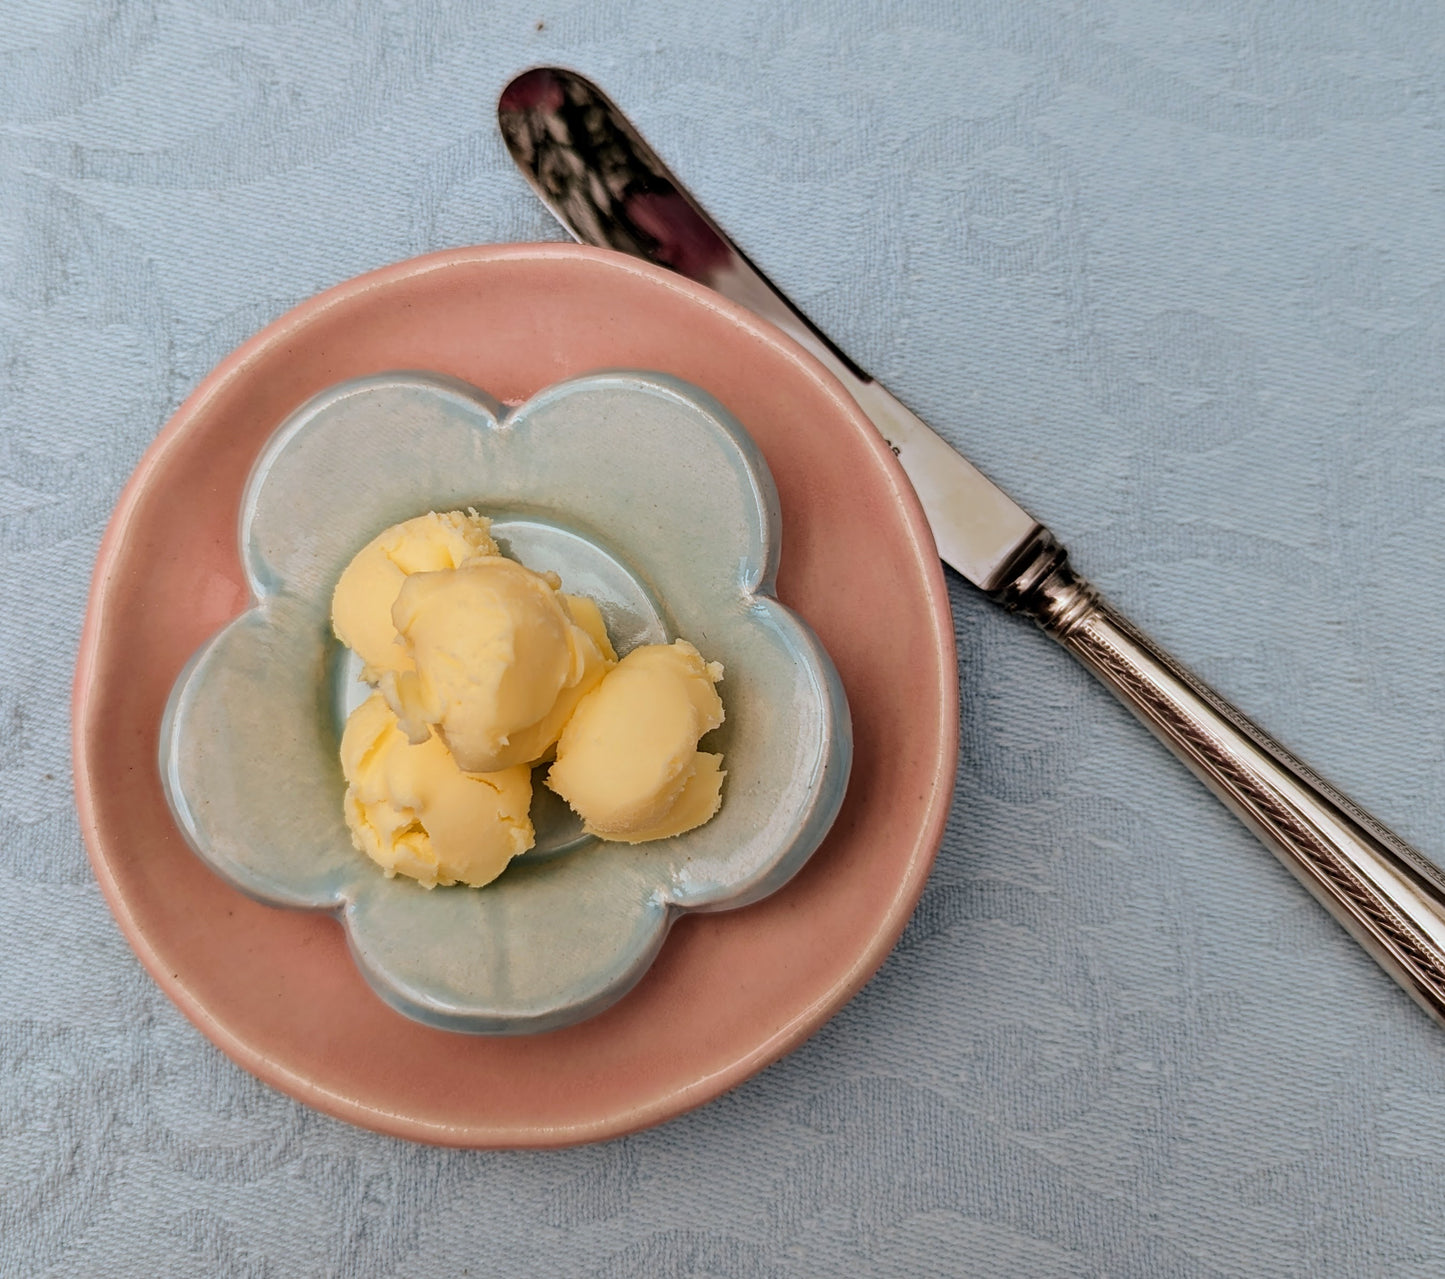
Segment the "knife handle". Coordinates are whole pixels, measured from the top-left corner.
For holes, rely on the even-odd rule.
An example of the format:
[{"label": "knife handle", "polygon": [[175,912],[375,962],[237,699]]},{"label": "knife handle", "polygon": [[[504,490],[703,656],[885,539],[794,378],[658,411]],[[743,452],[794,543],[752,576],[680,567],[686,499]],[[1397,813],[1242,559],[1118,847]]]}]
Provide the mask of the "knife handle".
[{"label": "knife handle", "polygon": [[1396,981],[1437,1021],[1445,1026],[1445,876],[1415,850],[1323,780],[1127,621],[1069,566],[1066,552],[1046,530],[1014,560],[1007,583],[990,594],[1007,608],[1031,617],[1126,704],[1275,854]]}]

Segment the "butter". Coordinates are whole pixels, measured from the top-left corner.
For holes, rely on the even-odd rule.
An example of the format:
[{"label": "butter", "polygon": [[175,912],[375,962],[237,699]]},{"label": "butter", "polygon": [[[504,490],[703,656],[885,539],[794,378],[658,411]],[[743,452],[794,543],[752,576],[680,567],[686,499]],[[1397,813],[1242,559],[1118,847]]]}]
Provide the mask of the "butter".
[{"label": "butter", "polygon": [[477,558],[459,567],[411,575],[404,580],[392,609],[392,622],[415,668],[385,673],[379,686],[412,742],[420,742],[435,729],[463,771],[487,773],[534,761],[551,749],[578,701],[595,687],[615,659],[594,605],[562,596],[555,576],[536,573],[509,559],[496,556]]},{"label": "butter", "polygon": [[700,738],[723,723],[725,713],[714,685],[723,677],[720,664],[705,662],[694,646],[680,639],[673,644],[643,646],[625,655],[578,704],[562,733],[546,781],[583,819],[586,831],[602,839],[636,843],[682,833],[710,819],[720,807],[721,755],[697,751]]},{"label": "butter", "polygon": [[347,720],[341,743],[345,816],[355,846],[391,875],[407,875],[425,886],[488,883],[536,839],[530,819],[531,765],[553,760],[545,782],[582,816],[587,832],[604,839],[635,843],[679,834],[710,820],[720,806],[723,756],[697,750],[700,738],[724,722],[716,686],[723,672],[685,641],[637,648],[619,662],[596,602],[560,591],[560,580],[501,556],[488,519],[470,510],[420,516],[385,530],[359,551],[339,579],[331,604],[334,631],[363,661],[362,677],[377,689]]},{"label": "butter", "polygon": [[374,683],[383,671],[413,670],[411,659],[401,644],[392,621],[392,606],[409,574],[457,568],[479,557],[499,555],[499,549],[490,535],[490,520],[472,511],[425,514],[386,529],[358,552],[339,579],[332,600],[332,624],[339,639],[363,659],[366,679]]},{"label": "butter", "polygon": [[427,888],[458,883],[481,887],[497,877],[512,859],[532,846],[535,837],[529,814],[532,793],[530,771],[525,765],[481,776],[462,773],[442,742],[434,737],[412,746],[382,697],[374,694],[347,719],[341,743],[341,763],[348,786],[344,799],[344,812],[355,846],[382,867],[389,877],[399,874],[414,878]]}]

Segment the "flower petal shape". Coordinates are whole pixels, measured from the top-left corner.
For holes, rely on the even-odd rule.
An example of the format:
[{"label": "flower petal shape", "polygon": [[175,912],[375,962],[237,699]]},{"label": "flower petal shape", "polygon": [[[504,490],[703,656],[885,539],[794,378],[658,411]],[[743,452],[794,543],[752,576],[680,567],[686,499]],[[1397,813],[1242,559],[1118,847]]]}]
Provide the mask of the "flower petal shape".
[{"label": "flower petal shape", "polygon": [[[242,504],[241,551],[254,603],[196,653],[173,690],[161,736],[161,771],[178,824],[201,858],[236,887],[273,905],[338,913],[360,968],[379,995],[403,1013],[438,1027],[482,1033],[533,1033],[572,1023],[609,1006],[642,976],[680,912],[746,906],[786,883],[822,841],[841,804],[853,752],[848,711],[839,676],[813,633],[773,595],[779,552],[778,498],[765,462],[741,426],[708,394],[665,374],[615,371],[562,381],[511,410],[469,384],[432,373],[387,373],[342,384],[317,395],[284,422],[258,461]],[[390,879],[353,847],[342,816],[338,739],[346,713],[366,691],[329,625],[330,591],[353,554],[382,528],[426,511],[469,507],[490,515],[502,549],[533,569],[558,571],[565,589],[598,600],[618,651],[683,636],[724,667],[725,724],[702,743],[725,754],[724,804],[712,821],[682,835],[637,846],[593,840],[540,784],[532,812],[539,843],[486,888],[424,888],[404,878]]]}]

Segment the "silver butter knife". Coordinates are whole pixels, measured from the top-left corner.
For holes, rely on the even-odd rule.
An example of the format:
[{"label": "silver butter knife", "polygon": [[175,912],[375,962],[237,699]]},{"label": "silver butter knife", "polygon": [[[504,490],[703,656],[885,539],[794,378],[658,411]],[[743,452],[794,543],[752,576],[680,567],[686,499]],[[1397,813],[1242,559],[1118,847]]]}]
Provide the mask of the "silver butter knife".
[{"label": "silver butter knife", "polygon": [[559,68],[535,68],[515,78],[502,93],[498,109],[500,127],[512,157],[563,226],[580,241],[662,264],[715,290],[775,324],[820,360],[845,386],[894,450],[919,495],[942,559],[1006,609],[1029,616],[1100,679],[1265,843],[1423,1009],[1445,1026],[1445,874],[1324,781],[1128,622],[1076,573],[1056,538],[813,326],[711,220],[605,94],[579,74]]}]

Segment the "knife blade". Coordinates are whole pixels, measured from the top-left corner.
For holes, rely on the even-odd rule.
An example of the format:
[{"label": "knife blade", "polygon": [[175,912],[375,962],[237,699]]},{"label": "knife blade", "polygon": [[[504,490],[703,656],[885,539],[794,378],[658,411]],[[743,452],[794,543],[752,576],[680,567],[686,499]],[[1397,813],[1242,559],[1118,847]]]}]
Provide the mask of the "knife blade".
[{"label": "knife blade", "polygon": [[893,449],[915,489],[932,528],[940,557],[982,590],[996,589],[1010,564],[1043,530],[1039,523],[878,382],[867,375],[801,313],[724,234],[676,179],[612,102],[580,76],[552,68],[536,68],[512,81],[498,105],[502,132],[515,161],[559,221],[579,240],[663,264],[709,287],[775,324],[810,351],[842,382]]},{"label": "knife blade", "polygon": [[613,102],[586,78],[560,67],[527,70],[508,85],[498,103],[498,123],[514,161],[563,226],[580,241],[662,264],[729,297],[788,333],[838,378],[894,449],[920,498],[943,559],[1007,609],[1027,615],[1091,671],[1242,820],[1429,1015],[1445,1026],[1445,876],[1431,862],[1334,789],[1137,629],[1075,572],[1057,539],[836,347],[739,250],[670,172]]}]

